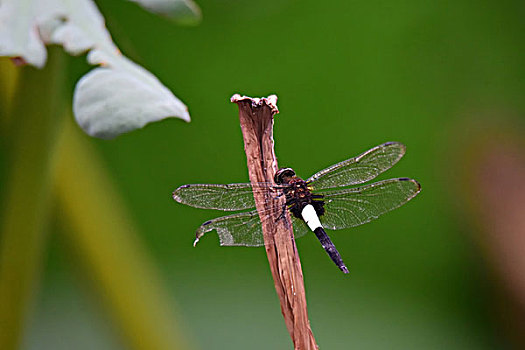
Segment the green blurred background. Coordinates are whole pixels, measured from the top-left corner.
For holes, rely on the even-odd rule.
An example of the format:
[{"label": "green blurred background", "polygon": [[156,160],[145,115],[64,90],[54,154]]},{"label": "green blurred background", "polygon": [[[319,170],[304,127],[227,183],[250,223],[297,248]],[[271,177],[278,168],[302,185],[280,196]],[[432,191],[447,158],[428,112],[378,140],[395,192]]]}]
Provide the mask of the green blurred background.
[{"label": "green blurred background", "polygon": [[[181,206],[171,199],[171,192],[181,184],[245,182],[248,178],[237,107],[228,100],[235,92],[257,97],[277,93],[280,113],[275,118],[275,146],[280,166],[291,166],[304,178],[325,167],[355,155],[385,141],[401,141],[408,147],[404,159],[380,178],[411,177],[422,183],[422,193],[407,205],[367,225],[331,234],[351,273],[344,276],[327,257],[313,234],[296,242],[303,267],[311,327],[321,349],[486,349],[523,347],[525,291],[517,280],[525,274],[525,265],[497,244],[507,239],[504,234],[496,234],[499,220],[487,214],[505,202],[505,188],[490,197],[484,195],[486,187],[499,183],[498,165],[482,167],[494,144],[508,143],[502,154],[513,154],[509,167],[522,161],[525,102],[525,4],[521,1],[291,1],[199,0],[204,19],[198,27],[180,27],[146,12],[128,1],[97,1],[114,39],[125,54],[151,71],[188,106],[193,121],[188,124],[176,119],[156,123],[108,142],[80,136],[95,147],[131,217],[141,243],[158,270],[171,303],[165,306],[178,319],[176,327],[193,349],[288,349],[292,347],[280,310],[264,249],[219,247],[215,233],[206,235],[196,249],[192,245],[195,230],[201,223],[222,213]],[[78,262],[76,251],[60,232],[68,229],[61,221],[62,211],[55,205],[40,287],[23,336],[22,349],[128,349],[127,339],[113,322],[94,280]],[[71,62],[71,86],[88,68],[80,57]],[[525,249],[524,226],[513,225],[503,232],[515,232],[513,245]],[[494,181],[483,182],[495,170]],[[517,181],[511,192],[520,191]]]}]

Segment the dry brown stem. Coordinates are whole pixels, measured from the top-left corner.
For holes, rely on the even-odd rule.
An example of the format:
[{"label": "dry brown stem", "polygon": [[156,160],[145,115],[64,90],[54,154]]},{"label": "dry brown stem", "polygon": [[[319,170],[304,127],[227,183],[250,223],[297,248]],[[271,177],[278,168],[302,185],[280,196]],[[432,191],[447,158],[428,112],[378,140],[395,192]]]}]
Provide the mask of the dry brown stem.
[{"label": "dry brown stem", "polygon": [[[308,318],[303,276],[300,261],[293,236],[291,220],[287,211],[285,217],[282,219],[282,206],[285,199],[283,197],[275,198],[269,193],[262,193],[258,191],[253,193],[258,212],[272,213],[274,220],[262,220],[262,226],[266,250],[276,290],[280,301],[282,313],[287,327],[293,341],[295,349],[318,349],[317,345],[313,336]],[[251,183],[264,182],[273,182],[273,177],[278,168],[277,162],[274,150],[273,129],[273,116],[278,113],[277,104],[277,96],[273,95],[266,98],[252,98],[235,94],[230,100],[239,106],[240,123],[242,130],[249,174]]]}]

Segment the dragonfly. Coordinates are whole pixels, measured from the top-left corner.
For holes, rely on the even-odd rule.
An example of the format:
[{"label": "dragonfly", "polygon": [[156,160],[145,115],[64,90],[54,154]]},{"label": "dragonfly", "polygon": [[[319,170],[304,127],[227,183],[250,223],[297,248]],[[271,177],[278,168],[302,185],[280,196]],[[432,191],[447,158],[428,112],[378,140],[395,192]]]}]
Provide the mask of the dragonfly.
[{"label": "dragonfly", "polygon": [[[294,238],[299,238],[312,231],[334,263],[345,273],[349,272],[338,251],[325,230],[340,230],[364,224],[376,219],[380,216],[408,202],[420,192],[422,186],[415,180],[403,177],[385,180],[363,185],[392,167],[404,156],[406,148],[401,142],[385,142],[357,156],[333,165],[314,174],[305,181],[297,176],[292,168],[281,168],[274,174],[274,183],[193,184],[183,185],[173,192],[174,201],[197,208],[227,211],[241,211],[255,208],[254,192],[261,191],[271,194],[270,198],[285,197],[286,201],[282,206],[282,212],[288,210],[293,223]],[[261,220],[281,220],[284,216],[280,214],[279,219],[263,211],[249,210],[205,221],[197,230],[194,245],[208,232],[217,230],[221,246],[264,246]]]}]

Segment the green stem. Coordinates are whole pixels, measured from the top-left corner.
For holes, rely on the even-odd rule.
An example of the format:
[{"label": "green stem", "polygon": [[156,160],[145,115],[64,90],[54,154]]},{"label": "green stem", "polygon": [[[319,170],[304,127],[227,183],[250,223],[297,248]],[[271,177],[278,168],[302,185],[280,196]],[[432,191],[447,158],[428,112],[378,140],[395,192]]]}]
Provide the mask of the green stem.
[{"label": "green stem", "polygon": [[11,131],[8,137],[11,151],[8,175],[2,212],[0,244],[0,349],[15,349],[19,347],[26,316],[30,311],[42,268],[46,238],[45,230],[49,215],[52,175],[52,162],[56,141],[56,133],[60,128],[63,114],[63,98],[62,91],[64,72],[64,54],[56,48],[51,48],[48,63],[44,70],[38,70],[28,66],[23,68],[20,75],[11,117]]},{"label": "green stem", "polygon": [[10,59],[5,57],[0,57],[0,126],[3,128],[7,127],[8,123],[8,114],[11,109],[12,105],[12,99],[18,76],[18,71]]},{"label": "green stem", "polygon": [[187,336],[180,328],[175,319],[170,296],[165,292],[158,272],[144,248],[133,222],[103,165],[101,160],[83,135],[79,134],[70,117],[62,134],[56,174],[55,191],[65,225],[64,238],[71,246],[76,257],[85,269],[100,293],[101,298],[115,323],[120,329],[129,348],[137,350],[161,349],[172,350],[189,348]]}]

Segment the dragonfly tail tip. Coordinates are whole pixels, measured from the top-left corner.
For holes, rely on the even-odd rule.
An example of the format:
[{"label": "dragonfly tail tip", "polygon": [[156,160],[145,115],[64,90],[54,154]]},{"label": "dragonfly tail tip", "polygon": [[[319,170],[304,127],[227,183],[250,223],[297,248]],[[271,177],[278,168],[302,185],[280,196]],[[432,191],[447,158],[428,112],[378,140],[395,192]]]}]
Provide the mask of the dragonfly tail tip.
[{"label": "dragonfly tail tip", "polygon": [[193,243],[193,247],[197,247],[196,246],[199,241],[199,238],[196,238],[194,242]]}]

